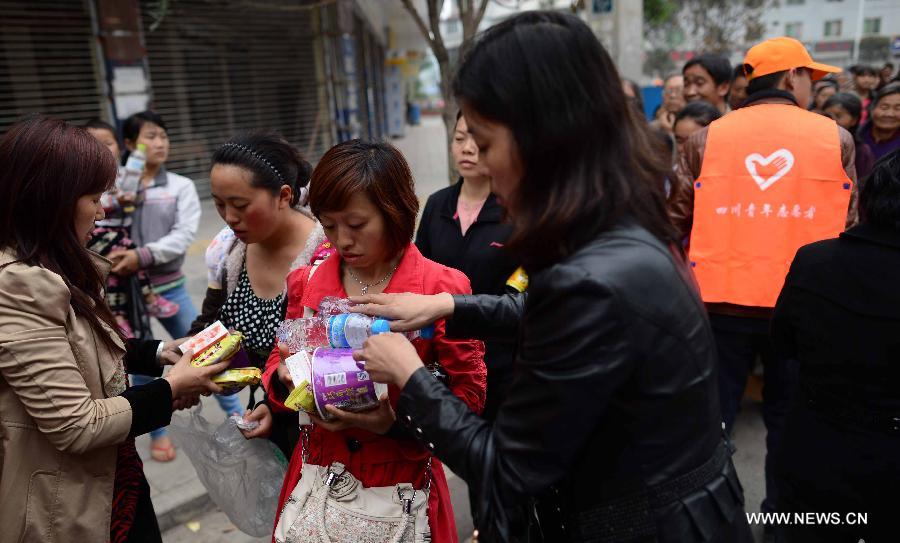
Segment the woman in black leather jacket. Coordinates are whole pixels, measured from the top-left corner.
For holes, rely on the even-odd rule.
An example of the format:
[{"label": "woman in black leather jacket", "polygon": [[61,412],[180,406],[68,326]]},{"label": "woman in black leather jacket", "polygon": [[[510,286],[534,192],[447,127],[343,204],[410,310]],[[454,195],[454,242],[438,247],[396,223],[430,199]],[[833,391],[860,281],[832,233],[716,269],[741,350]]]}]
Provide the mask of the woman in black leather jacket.
[{"label": "woman in black leather jacket", "polygon": [[395,319],[394,330],[415,329],[445,315],[449,334],[486,339],[518,337],[513,384],[492,426],[472,412],[424,368],[406,338],[395,333],[372,337],[356,355],[375,379],[399,385],[398,419],[459,476],[480,487],[480,517],[488,539],[500,541],[608,541],[723,542],[750,541],[741,488],[722,435],[714,345],[705,312],[668,222],[658,181],[666,171],[652,147],[652,138],[631,113],[612,60],[583,21],[565,14],[535,11],[516,16],[488,30],[461,65],[454,88],[492,179],[492,190],[508,211],[514,232],[507,246],[523,263],[531,278],[528,294],[499,296],[383,295],[360,298],[362,311]]}]

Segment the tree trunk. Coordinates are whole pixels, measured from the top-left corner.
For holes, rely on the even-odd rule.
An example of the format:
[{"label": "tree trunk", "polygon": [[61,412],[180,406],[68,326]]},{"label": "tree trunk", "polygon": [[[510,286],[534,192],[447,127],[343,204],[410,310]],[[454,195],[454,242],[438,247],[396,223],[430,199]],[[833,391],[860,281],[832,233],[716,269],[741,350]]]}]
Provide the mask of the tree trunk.
[{"label": "tree trunk", "polygon": [[452,91],[452,70],[450,66],[449,59],[445,59],[439,63],[441,78],[441,91],[444,102],[442,114],[443,121],[445,125],[445,142],[448,153],[448,183],[451,185],[456,182],[459,176],[451,149],[455,128],[457,110],[458,106]]}]

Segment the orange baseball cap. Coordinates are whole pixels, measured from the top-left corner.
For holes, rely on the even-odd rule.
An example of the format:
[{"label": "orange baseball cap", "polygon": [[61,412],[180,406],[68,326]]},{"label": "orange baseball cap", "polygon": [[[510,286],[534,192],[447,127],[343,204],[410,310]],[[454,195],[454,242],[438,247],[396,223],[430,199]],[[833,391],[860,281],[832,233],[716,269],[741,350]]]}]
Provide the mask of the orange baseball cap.
[{"label": "orange baseball cap", "polygon": [[829,73],[837,73],[843,70],[834,66],[814,62],[804,45],[798,40],[788,37],[779,37],[770,39],[756,45],[749,50],[744,60],[744,71],[748,80],[758,77],[795,68],[809,68],[812,72],[812,80],[817,81]]}]

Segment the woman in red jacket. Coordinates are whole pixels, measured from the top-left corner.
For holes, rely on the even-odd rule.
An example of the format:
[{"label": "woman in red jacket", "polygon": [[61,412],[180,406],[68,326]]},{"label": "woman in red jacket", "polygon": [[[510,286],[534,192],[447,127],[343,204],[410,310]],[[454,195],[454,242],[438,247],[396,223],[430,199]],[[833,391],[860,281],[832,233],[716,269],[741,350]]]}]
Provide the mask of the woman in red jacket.
[{"label": "woman in red jacket", "polygon": [[[339,253],[314,268],[303,267],[289,274],[287,319],[302,317],[305,306],[316,310],[325,296],[345,297],[369,293],[471,293],[469,280],[460,272],[426,259],[411,242],[418,206],[410,170],[402,155],[390,145],[352,140],[335,146],[324,155],[313,173],[310,185],[310,207]],[[327,407],[335,418],[330,423],[314,417],[306,448],[307,462],[323,467],[339,461],[365,487],[389,486],[407,481],[422,489],[427,479],[427,467],[431,452],[395,423],[394,405],[400,392],[392,386],[377,410],[354,414]],[[444,322],[437,323],[433,340],[414,340],[419,357],[475,412],[482,411],[486,389],[486,372],[483,360],[484,348],[480,341],[451,341],[444,336]],[[428,502],[428,518],[433,542],[456,542],[457,536],[447,482],[441,465],[435,458],[431,465],[431,491]],[[280,411],[287,392],[293,386],[283,361],[286,353],[277,349],[270,355],[264,377],[268,405],[257,409]],[[302,443],[294,450],[282,490],[278,512],[300,480],[304,447]]]}]

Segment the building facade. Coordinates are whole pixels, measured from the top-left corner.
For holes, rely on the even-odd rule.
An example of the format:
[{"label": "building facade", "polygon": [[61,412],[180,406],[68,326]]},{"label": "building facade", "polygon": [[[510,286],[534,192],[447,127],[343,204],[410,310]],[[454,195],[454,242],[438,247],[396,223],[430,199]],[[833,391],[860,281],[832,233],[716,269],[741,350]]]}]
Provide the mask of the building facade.
[{"label": "building facade", "polygon": [[168,167],[195,180],[201,195],[207,195],[211,152],[229,136],[240,131],[270,129],[280,132],[313,163],[334,143],[357,137],[381,139],[386,133],[385,83],[387,28],[382,20],[373,21],[371,1],[337,0],[331,2],[284,0],[234,0],[213,3],[203,0],[44,0],[37,2],[0,0],[0,133],[25,114],[42,113],[79,123],[96,116],[117,125],[132,113],[150,108],[163,115],[172,144]]},{"label": "building facade", "polygon": [[[796,38],[805,43],[815,59],[843,67],[858,63],[879,64],[900,57],[900,0],[779,0],[778,5],[766,10],[763,16],[767,38],[786,35]],[[891,45],[897,43],[892,50]]]}]

